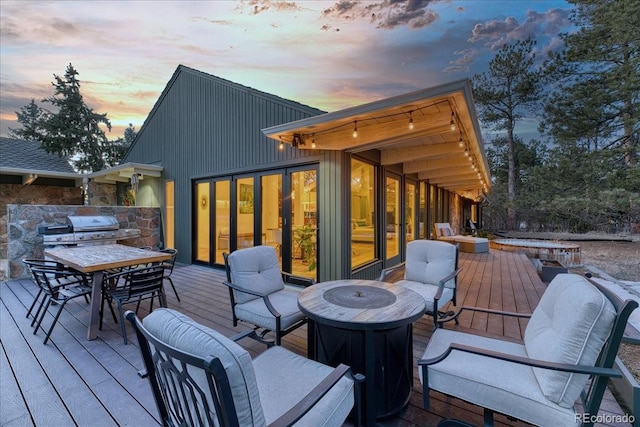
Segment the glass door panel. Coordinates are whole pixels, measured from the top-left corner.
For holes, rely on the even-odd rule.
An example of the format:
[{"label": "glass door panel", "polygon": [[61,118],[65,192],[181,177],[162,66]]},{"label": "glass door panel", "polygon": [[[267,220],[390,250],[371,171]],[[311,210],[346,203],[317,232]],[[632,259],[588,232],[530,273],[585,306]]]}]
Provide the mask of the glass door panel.
[{"label": "glass door panel", "polygon": [[290,225],[290,247],[292,274],[308,277],[316,278],[317,230],[317,171],[313,169],[290,173],[290,208],[291,216],[285,225]]},{"label": "glass door panel", "polygon": [[388,265],[393,265],[392,258],[399,258],[400,252],[399,250],[401,241],[400,237],[401,213],[401,209],[402,205],[400,201],[401,196],[400,185],[400,178],[394,175],[387,174],[385,181],[385,187],[386,195],[385,199],[386,209],[385,227],[386,241],[385,249],[386,259],[389,263]]},{"label": "glass door panel", "polygon": [[209,263],[210,259],[210,182],[202,182],[196,184],[196,224],[195,259],[201,262]]},{"label": "glass door panel", "polygon": [[236,197],[237,201],[236,206],[237,223],[236,246],[237,249],[245,248],[254,246],[254,177],[248,177],[242,178],[236,180]]},{"label": "glass door panel", "polygon": [[273,175],[266,175],[261,177],[261,214],[262,234],[265,236],[266,244],[275,247],[277,255],[282,269],[282,216],[282,173]]},{"label": "glass door panel", "polygon": [[214,227],[217,238],[214,240],[216,245],[215,258],[215,263],[220,264],[224,264],[223,252],[230,252],[230,246],[231,214],[230,181],[228,180],[214,182],[215,194],[215,214],[214,218],[215,223]]},{"label": "glass door panel", "polygon": [[406,241],[407,243],[415,239],[415,235],[416,229],[415,225],[416,209],[415,211],[416,203],[416,187],[415,183],[411,182],[406,182],[405,187],[405,224],[404,222]]}]

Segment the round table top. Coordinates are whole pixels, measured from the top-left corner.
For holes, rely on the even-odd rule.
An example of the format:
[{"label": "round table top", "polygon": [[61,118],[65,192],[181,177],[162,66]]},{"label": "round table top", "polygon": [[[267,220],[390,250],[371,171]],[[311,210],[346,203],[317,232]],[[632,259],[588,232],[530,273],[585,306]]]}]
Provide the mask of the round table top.
[{"label": "round table top", "polygon": [[348,327],[352,329],[381,329],[392,328],[412,323],[424,314],[426,307],[424,299],[414,291],[386,282],[367,280],[349,279],[318,283],[306,288],[299,294],[298,304],[302,312],[311,319],[317,322],[339,327]]}]

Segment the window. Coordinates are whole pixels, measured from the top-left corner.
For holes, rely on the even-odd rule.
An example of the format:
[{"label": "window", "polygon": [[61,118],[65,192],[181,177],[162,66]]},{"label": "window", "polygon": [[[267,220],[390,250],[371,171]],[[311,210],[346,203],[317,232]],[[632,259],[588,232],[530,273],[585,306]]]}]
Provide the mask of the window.
[{"label": "window", "polygon": [[164,228],[165,226],[164,234],[165,238],[164,247],[169,248],[175,248],[175,226],[174,185],[174,181],[167,181],[165,184],[165,219]]},{"label": "window", "polygon": [[376,242],[377,228],[375,218],[376,218],[375,175],[375,166],[356,159],[351,159],[351,240],[352,268],[365,264],[376,259]]}]

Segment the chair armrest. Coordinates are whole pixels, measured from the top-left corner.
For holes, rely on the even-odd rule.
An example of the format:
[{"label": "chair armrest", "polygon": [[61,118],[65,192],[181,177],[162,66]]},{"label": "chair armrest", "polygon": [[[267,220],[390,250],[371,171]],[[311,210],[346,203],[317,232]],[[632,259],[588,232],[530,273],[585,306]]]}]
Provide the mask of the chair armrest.
[{"label": "chair armrest", "polygon": [[[313,389],[288,411],[270,424],[269,427],[291,426],[301,418],[318,403],[327,392],[344,376],[350,373],[350,367],[341,363]],[[362,376],[358,376],[361,377],[353,381],[360,382],[364,380]],[[353,385],[355,389],[356,384]]]},{"label": "chair armrest", "polygon": [[445,359],[453,350],[462,351],[478,355],[534,367],[559,371],[610,377],[621,377],[622,375],[618,370],[610,368],[605,368],[586,365],[578,365],[552,362],[524,357],[485,349],[457,343],[451,343],[445,352],[435,357],[428,359],[422,359],[418,360],[418,366],[428,366],[439,362]]},{"label": "chair armrest", "polygon": [[230,282],[224,281],[223,283],[230,288],[240,292],[256,296],[262,298],[267,308],[272,315],[277,318],[281,316],[280,314],[271,303],[269,299],[270,294],[249,290],[242,288],[242,289]]},{"label": "chair armrest", "polygon": [[446,278],[441,279],[439,283],[443,285],[445,284],[449,281],[457,277],[462,268],[459,268],[457,269],[445,277]]},{"label": "chair armrest", "polygon": [[401,268],[405,266],[405,262],[403,262],[395,266],[386,268],[382,270],[378,279],[378,281],[386,281],[387,277],[399,270]]},{"label": "chair armrest", "polygon": [[260,297],[268,297],[269,294],[252,290],[248,290],[244,288],[241,288],[230,282],[224,280],[223,284],[239,292],[240,292]]},{"label": "chair armrest", "polygon": [[302,287],[308,287],[316,283],[314,280],[310,278],[292,275],[291,273],[285,272],[281,272],[283,280],[285,283],[294,285]]},{"label": "chair armrest", "polygon": [[500,315],[512,317],[525,318],[530,318],[532,314],[528,313],[521,313],[505,311],[479,307],[466,306],[462,306],[452,315],[446,317],[441,320],[444,322],[446,322],[457,319],[463,311],[469,311]]}]

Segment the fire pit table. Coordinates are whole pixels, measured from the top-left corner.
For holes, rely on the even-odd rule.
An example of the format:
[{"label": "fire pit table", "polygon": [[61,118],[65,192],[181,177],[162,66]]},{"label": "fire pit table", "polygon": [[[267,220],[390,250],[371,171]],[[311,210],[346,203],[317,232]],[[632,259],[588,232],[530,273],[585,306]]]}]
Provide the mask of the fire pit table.
[{"label": "fire pit table", "polygon": [[333,366],[344,363],[352,367],[353,372],[365,375],[364,406],[364,417],[367,425],[374,425],[376,419],[392,415],[408,404],[413,383],[412,323],[423,315],[426,309],[424,299],[413,291],[384,282],[367,280],[339,280],[319,283],[305,289],[299,294],[298,302],[300,309],[309,318],[309,357],[320,362]]}]

